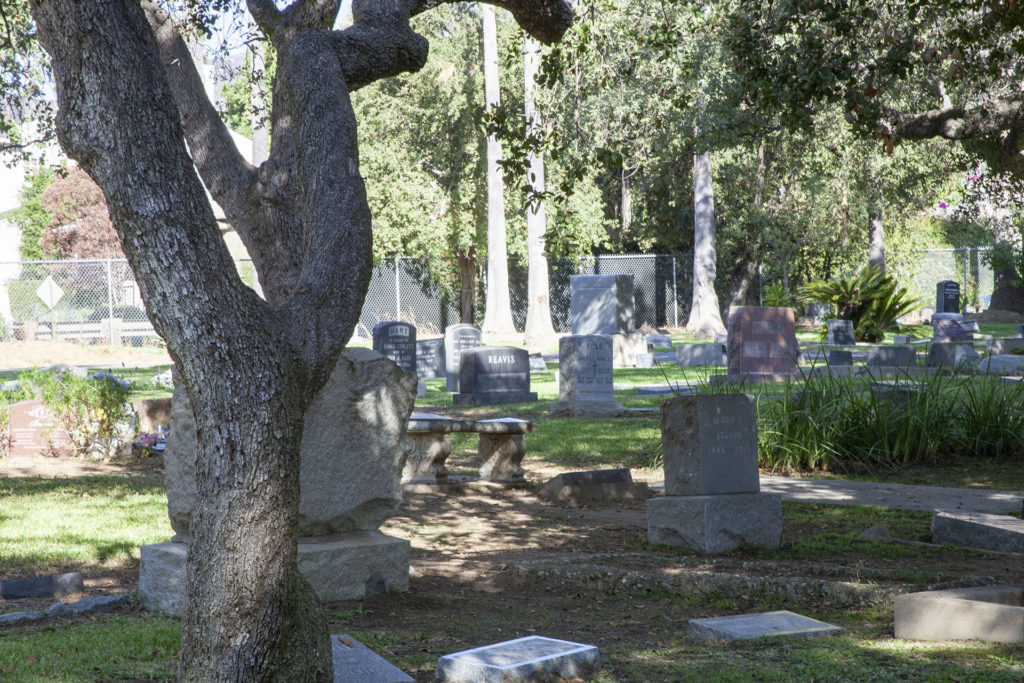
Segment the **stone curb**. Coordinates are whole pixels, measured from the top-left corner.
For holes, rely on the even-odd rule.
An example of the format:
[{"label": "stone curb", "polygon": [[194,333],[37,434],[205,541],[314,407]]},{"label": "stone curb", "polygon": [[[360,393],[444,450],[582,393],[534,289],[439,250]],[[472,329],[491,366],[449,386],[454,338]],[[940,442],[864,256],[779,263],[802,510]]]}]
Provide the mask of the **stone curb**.
[{"label": "stone curb", "polygon": [[7,626],[20,625],[45,619],[69,618],[111,611],[135,603],[137,598],[135,593],[125,593],[112,595],[87,597],[70,604],[66,604],[58,602],[51,605],[46,611],[16,612],[0,615],[0,626]]}]

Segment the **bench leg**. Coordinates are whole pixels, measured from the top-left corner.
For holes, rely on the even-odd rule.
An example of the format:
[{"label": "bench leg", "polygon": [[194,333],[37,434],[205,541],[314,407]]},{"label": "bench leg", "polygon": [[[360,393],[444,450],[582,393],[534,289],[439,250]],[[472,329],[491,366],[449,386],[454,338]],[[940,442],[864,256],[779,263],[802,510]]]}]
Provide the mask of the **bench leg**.
[{"label": "bench leg", "polygon": [[441,483],[447,480],[448,471],[445,463],[451,452],[450,435],[446,433],[413,434],[409,434],[414,444],[414,448],[408,457],[402,473],[402,483]]},{"label": "bench leg", "polygon": [[481,459],[480,476],[482,480],[511,483],[517,483],[524,481],[524,472],[521,463],[525,455],[526,449],[524,436],[520,434],[495,434],[481,433],[479,437],[478,453]]}]

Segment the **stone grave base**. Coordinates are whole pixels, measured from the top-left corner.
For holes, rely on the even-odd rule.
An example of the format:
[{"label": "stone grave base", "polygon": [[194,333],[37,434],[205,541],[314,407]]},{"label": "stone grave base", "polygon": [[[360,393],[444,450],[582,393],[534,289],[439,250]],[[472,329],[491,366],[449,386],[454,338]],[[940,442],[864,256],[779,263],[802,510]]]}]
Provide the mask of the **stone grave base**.
[{"label": "stone grave base", "polygon": [[[298,545],[298,566],[301,573],[311,583],[320,600],[329,601],[359,598],[382,592],[408,590],[409,576],[410,545],[408,541],[388,536],[376,530],[330,536],[300,538]],[[160,610],[171,616],[182,616],[185,599],[187,544],[175,542],[166,542],[141,547],[139,599],[147,607]]]},{"label": "stone grave base", "polygon": [[553,417],[571,417],[592,418],[615,417],[623,415],[624,411],[622,403],[613,401],[558,401],[550,403],[549,414]]},{"label": "stone grave base", "polygon": [[510,391],[510,392],[461,393],[457,393],[452,395],[453,405],[460,406],[479,406],[534,402],[537,402],[537,394],[533,392]]},{"label": "stone grave base", "polygon": [[781,495],[768,493],[737,493],[733,494],[689,496],[668,496],[649,499],[646,504],[648,527],[648,542],[683,547],[705,553],[719,553],[731,551],[743,544],[767,547],[779,547],[782,531]]},{"label": "stone grave base", "polygon": [[896,596],[894,606],[894,635],[898,638],[921,640],[976,640],[1005,643],[1024,643],[1024,585],[991,586],[911,593]]},{"label": "stone grave base", "polygon": [[630,334],[611,334],[613,355],[613,368],[635,368],[637,355],[647,352],[646,336],[638,331]]},{"label": "stone grave base", "polygon": [[1000,515],[969,511],[953,511],[935,510],[932,519],[932,542],[936,544],[944,544],[991,551],[1013,553],[1024,553],[1024,520],[1008,515]]}]

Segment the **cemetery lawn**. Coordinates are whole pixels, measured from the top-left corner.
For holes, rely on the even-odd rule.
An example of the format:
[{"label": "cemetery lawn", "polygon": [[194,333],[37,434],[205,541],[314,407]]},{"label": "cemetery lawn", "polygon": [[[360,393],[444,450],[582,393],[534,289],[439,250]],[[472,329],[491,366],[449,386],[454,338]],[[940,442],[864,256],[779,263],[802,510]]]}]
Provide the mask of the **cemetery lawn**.
[{"label": "cemetery lawn", "polygon": [[[859,534],[869,526],[885,525],[895,537],[911,542],[929,540],[929,513],[784,502],[784,537],[780,550],[744,549],[714,558],[647,544],[643,501],[577,507],[543,501],[530,490],[471,489],[460,495],[411,494],[383,531],[409,540],[413,548],[410,592],[326,604],[332,632],[350,634],[423,682],[432,680],[438,656],[458,650],[532,634],[597,644],[605,666],[594,680],[601,683],[700,680],[1020,680],[1024,673],[1024,647],[975,643],[916,643],[893,639],[890,593],[973,583],[1024,582],[1024,566],[1003,556],[959,549],[864,540]],[[0,480],[0,580],[56,571],[82,571],[90,594],[131,591],[137,578],[138,546],[171,536],[157,472],[57,479],[8,477]],[[0,680],[9,681],[163,680],[172,678],[180,634],[177,622],[133,608],[116,613],[0,630]],[[689,618],[786,609],[844,627],[840,636],[705,644],[685,637]],[[0,601],[0,613],[45,608],[53,599]],[[606,435],[588,442],[611,458],[613,437]],[[595,423],[577,426],[577,434],[594,433]]]}]

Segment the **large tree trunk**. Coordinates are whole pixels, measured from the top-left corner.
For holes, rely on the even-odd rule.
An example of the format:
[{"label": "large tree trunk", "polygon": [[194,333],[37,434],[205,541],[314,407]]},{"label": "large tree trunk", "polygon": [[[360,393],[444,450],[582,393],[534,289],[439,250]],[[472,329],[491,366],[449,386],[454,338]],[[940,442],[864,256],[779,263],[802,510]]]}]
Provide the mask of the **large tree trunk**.
[{"label": "large tree trunk", "polygon": [[1019,274],[1014,266],[1010,265],[994,271],[994,288],[989,308],[995,310],[1005,310],[1024,314],[1024,287]]},{"label": "large tree trunk", "polygon": [[[352,0],[354,25],[342,31],[330,31],[341,0],[296,0],[284,11],[268,0],[249,0],[247,7],[278,53],[269,160],[257,169],[243,161],[207,95],[182,38],[162,9],[148,0],[31,0],[40,41],[51,57],[58,102],[57,133],[62,146],[102,188],[110,215],[136,277],[149,316],[179,370],[195,414],[199,445],[179,678],[190,681],[330,681],[330,642],[316,596],[296,568],[300,445],[305,409],[328,379],[357,322],[372,270],[371,218],[359,169],[355,119],[349,92],[385,77],[421,69],[428,44],[409,27],[410,16],[436,5],[432,0]],[[557,39],[572,20],[566,0],[508,1],[520,25],[546,41]],[[262,300],[239,280],[196,170],[251,254],[267,298]]]},{"label": "large tree trunk", "polygon": [[869,248],[868,252],[869,262],[869,266],[884,271],[885,267],[884,232],[884,226],[882,212],[877,205],[872,208],[869,218]]},{"label": "large tree trunk", "polygon": [[476,325],[477,281],[477,262],[474,252],[469,252],[457,252],[456,256],[460,275],[460,308],[461,322]]},{"label": "large tree trunk", "polygon": [[[557,337],[551,320],[548,266],[545,250],[546,216],[543,200],[538,198],[528,204],[527,212],[528,288],[528,307],[525,328],[525,345],[530,350],[542,350],[557,344]],[[539,116],[535,104],[535,81],[540,59],[540,47],[537,41],[527,36],[524,41],[524,107],[529,132],[540,134]],[[531,151],[529,155],[528,183],[536,194],[543,193],[545,189],[544,162],[542,153]]]},{"label": "large tree trunk", "polygon": [[[488,135],[487,140],[488,214],[488,245],[485,308],[482,332],[486,338],[508,340],[516,335],[510,307],[503,178],[499,162],[502,156],[502,145],[495,135]],[[489,111],[500,105],[496,22],[493,8],[488,5],[482,5],[484,55],[485,101]]]},{"label": "large tree trunk", "polygon": [[710,151],[694,155],[694,195],[695,223],[693,289],[691,309],[686,329],[700,338],[712,338],[717,334],[724,334],[726,330],[722,320],[715,285],[717,255],[715,239],[713,192],[710,159]]},{"label": "large tree trunk", "polygon": [[[734,263],[731,275],[728,307],[750,305],[753,298],[754,285],[759,273],[761,240],[761,234],[748,235]],[[757,164],[755,174],[755,184],[754,207],[759,214],[763,212],[764,202],[764,189],[766,180],[767,162],[766,146],[763,137],[759,137],[757,145]]]}]

